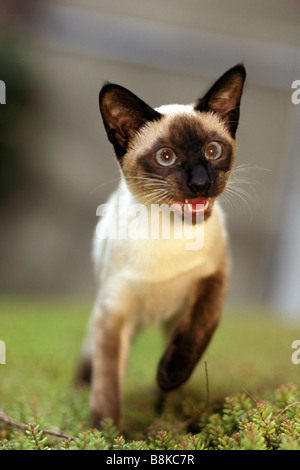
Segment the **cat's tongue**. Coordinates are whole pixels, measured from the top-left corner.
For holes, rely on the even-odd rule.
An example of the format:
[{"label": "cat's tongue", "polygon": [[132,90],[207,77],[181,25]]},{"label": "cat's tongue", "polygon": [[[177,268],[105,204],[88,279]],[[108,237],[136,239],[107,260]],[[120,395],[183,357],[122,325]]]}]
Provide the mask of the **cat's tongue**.
[{"label": "cat's tongue", "polygon": [[201,213],[205,212],[209,205],[209,200],[201,197],[197,197],[199,198],[189,199],[185,199],[184,203],[185,205],[185,209],[194,214]]}]

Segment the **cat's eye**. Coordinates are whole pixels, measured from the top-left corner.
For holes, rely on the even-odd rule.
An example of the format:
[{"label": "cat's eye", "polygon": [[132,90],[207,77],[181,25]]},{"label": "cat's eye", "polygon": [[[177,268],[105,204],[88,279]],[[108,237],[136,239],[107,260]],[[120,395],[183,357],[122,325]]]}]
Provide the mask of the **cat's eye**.
[{"label": "cat's eye", "polygon": [[177,158],[175,152],[170,148],[162,148],[156,152],[155,157],[157,162],[161,165],[166,167],[174,164]]},{"label": "cat's eye", "polygon": [[217,142],[211,142],[206,146],[205,151],[205,157],[208,159],[213,159],[215,160],[219,158],[222,154],[222,149],[221,145]]}]

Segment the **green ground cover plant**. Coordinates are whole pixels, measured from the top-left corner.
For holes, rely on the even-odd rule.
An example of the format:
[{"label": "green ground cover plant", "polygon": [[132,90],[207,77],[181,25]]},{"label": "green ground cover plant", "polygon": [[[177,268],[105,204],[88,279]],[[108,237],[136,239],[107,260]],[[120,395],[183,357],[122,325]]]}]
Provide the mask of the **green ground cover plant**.
[{"label": "green ground cover plant", "polygon": [[85,301],[30,299],[1,297],[0,302],[0,338],[6,344],[6,364],[0,366],[0,450],[236,450],[300,450],[300,389],[299,378],[300,366],[292,363],[292,342],[300,337],[300,324],[280,319],[263,309],[227,307],[219,328],[203,359],[186,385],[168,395],[159,410],[155,380],[156,367],[164,346],[164,339],[158,327],[152,326],[141,333],[133,343],[130,355],[124,393],[124,431],[121,435],[110,420],[105,420],[102,433],[91,428],[89,413],[89,388],[77,389],[72,385],[80,348],[91,306]]}]

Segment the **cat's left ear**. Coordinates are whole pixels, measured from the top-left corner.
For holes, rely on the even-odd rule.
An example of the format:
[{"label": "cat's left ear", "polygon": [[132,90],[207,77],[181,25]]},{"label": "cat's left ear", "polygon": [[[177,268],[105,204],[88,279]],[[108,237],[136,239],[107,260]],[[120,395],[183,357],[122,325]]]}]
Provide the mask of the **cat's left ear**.
[{"label": "cat's left ear", "polygon": [[204,111],[217,113],[224,122],[232,137],[235,138],[237,128],[239,119],[239,113],[241,97],[246,76],[246,71],[243,64],[239,64],[225,72],[209,90],[204,97],[198,100],[195,104],[195,109],[199,111]]},{"label": "cat's left ear", "polygon": [[113,145],[115,150],[116,155],[119,159],[126,153],[130,139],[143,125],[150,121],[156,120],[160,118],[161,114],[154,109],[124,87],[114,84],[108,83],[100,90],[99,99],[100,110],[108,138]]}]

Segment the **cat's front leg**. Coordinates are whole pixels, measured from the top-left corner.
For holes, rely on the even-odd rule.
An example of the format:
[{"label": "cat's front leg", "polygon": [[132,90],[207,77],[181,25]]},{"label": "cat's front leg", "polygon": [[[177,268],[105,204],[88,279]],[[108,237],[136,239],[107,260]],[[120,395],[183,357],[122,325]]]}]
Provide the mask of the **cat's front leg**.
[{"label": "cat's front leg", "polygon": [[199,282],[197,288],[197,292],[193,303],[187,314],[175,329],[168,346],[158,366],[157,380],[160,387],[163,391],[168,391],[176,388],[185,382],[189,377],[207,346],[217,326],[219,321],[227,285],[227,274],[225,270],[221,270],[213,275]]},{"label": "cat's front leg", "polygon": [[101,421],[105,418],[112,418],[116,426],[121,430],[122,425],[121,420],[121,408],[122,388],[126,362],[130,339],[130,328],[122,316],[118,315],[103,314],[100,309],[99,314],[95,317],[94,328],[94,348],[92,366],[92,394],[91,399],[92,421],[92,426],[101,430]]}]

